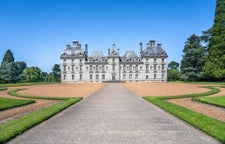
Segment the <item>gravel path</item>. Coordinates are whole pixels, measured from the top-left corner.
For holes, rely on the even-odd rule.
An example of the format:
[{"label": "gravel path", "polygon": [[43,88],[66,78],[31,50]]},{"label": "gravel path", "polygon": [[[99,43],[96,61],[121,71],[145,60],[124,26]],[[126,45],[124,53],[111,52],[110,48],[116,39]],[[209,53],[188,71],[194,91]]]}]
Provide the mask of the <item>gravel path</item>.
[{"label": "gravel path", "polygon": [[189,125],[178,119],[139,97],[122,86],[118,84],[106,84],[103,88],[92,95],[88,97],[64,111],[43,123],[29,130],[8,143],[14,144],[23,143],[41,144],[45,143],[52,144],[59,143],[68,144],[134,144],[143,144],[147,143],[168,144],[180,143],[200,144],[209,144],[218,143],[216,140],[197,130]]}]

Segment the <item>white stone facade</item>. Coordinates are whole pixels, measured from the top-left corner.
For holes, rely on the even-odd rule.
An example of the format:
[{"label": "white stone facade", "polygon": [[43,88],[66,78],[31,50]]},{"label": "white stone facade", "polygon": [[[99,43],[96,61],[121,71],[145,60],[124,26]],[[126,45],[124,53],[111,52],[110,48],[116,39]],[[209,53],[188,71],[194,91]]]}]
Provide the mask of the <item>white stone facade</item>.
[{"label": "white stone facade", "polygon": [[120,56],[118,48],[117,50],[113,43],[112,49],[108,51],[108,56],[104,56],[101,51],[95,51],[88,57],[88,47],[86,43],[85,47],[85,51],[82,50],[81,45],[78,41],[74,40],[72,46],[68,45],[61,56],[61,78],[62,82],[66,83],[79,82],[97,82],[118,81],[122,81],[137,82],[142,81],[163,82],[167,81],[167,56],[166,52],[162,49],[161,44],[155,45],[155,40],[150,40],[145,49],[142,51],[142,43],[140,43],[140,54],[141,55],[137,56],[134,51],[127,51],[124,56]]}]

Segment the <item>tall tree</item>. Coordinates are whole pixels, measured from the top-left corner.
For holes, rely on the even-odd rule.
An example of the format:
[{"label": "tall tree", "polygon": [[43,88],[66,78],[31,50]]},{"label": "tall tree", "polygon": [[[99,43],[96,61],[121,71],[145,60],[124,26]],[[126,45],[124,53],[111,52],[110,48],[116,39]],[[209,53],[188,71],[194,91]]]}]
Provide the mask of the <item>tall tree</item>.
[{"label": "tall tree", "polygon": [[225,0],[217,0],[216,5],[215,15],[214,19],[214,23],[210,31],[210,36],[208,48],[208,54],[205,65],[203,69],[204,75],[209,78],[212,79],[225,79]]},{"label": "tall tree", "polygon": [[175,81],[180,79],[180,78],[179,63],[174,61],[171,61],[168,65],[168,81]]},{"label": "tall tree", "polygon": [[58,82],[59,82],[61,77],[60,73],[61,75],[60,65],[59,64],[55,64],[52,69],[52,71],[53,81]]},{"label": "tall tree", "polygon": [[14,62],[13,52],[12,54],[11,50],[7,50],[4,56],[1,64],[5,63],[6,62],[10,63],[13,62]]},{"label": "tall tree", "polygon": [[198,36],[194,34],[190,36],[186,42],[184,47],[183,52],[184,53],[183,58],[181,62],[181,79],[187,81],[194,81],[198,80],[202,78],[202,67],[204,66],[205,62],[206,51],[204,47],[201,44],[201,38]]}]

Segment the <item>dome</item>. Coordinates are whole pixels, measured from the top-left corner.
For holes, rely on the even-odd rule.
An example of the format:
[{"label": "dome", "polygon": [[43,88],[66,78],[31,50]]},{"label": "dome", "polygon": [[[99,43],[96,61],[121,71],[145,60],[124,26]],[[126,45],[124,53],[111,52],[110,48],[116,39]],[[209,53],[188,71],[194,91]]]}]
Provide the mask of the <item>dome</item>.
[{"label": "dome", "polygon": [[66,50],[65,48],[63,55],[64,54],[68,56],[78,56],[82,54],[82,49],[79,47],[73,47],[67,46]]},{"label": "dome", "polygon": [[94,51],[91,55],[91,57],[95,60],[99,60],[103,57],[105,56],[103,55],[102,51]]},{"label": "dome", "polygon": [[151,45],[153,46],[149,46],[143,51],[143,55],[146,56],[152,55],[157,56],[162,55],[166,55],[166,52],[160,47],[162,46],[157,46]]},{"label": "dome", "polygon": [[137,56],[134,51],[127,51],[124,56],[125,57],[127,58],[125,59],[129,59],[129,60],[137,58]]}]

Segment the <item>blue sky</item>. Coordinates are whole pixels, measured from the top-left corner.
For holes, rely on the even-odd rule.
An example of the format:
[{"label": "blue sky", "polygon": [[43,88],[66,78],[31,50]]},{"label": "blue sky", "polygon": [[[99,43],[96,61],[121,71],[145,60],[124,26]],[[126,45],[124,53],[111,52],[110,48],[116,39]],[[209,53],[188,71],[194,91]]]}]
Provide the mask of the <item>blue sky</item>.
[{"label": "blue sky", "polygon": [[28,66],[37,66],[46,72],[50,72],[54,64],[60,63],[60,55],[65,48],[65,44],[71,44],[72,39],[76,39],[81,43],[83,48],[86,42],[89,46],[89,55],[95,50],[101,50],[106,56],[108,47],[109,49],[114,42],[119,49],[122,56],[128,50],[133,50],[139,55],[139,43],[143,42],[144,46],[150,39],[155,39],[157,43],[162,43],[163,48],[167,51],[169,61],[175,61],[180,62],[182,58],[182,52],[184,44],[188,37],[194,33],[200,35],[202,31],[206,30],[211,27],[213,23],[216,0],[127,0],[0,0],[0,62],[8,48],[13,52],[16,61],[25,61]]}]

